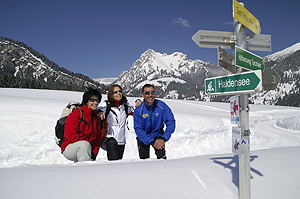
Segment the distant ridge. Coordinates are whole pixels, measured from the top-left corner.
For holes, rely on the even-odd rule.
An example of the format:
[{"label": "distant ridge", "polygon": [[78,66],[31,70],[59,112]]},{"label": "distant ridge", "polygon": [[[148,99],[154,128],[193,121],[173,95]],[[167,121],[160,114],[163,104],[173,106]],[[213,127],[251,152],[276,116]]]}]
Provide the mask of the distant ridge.
[{"label": "distant ridge", "polygon": [[107,77],[109,78],[98,78],[92,79],[95,81],[101,84],[108,85],[112,84],[114,82],[119,78],[115,77],[117,78]]},{"label": "distant ridge", "polygon": [[280,61],[287,57],[291,55],[295,52],[300,50],[300,42],[298,43],[297,43],[285,49],[272,54],[264,57],[264,61],[266,62],[275,61]]},{"label": "distant ridge", "polygon": [[3,87],[24,88],[43,89],[62,90],[85,91],[87,87],[96,87],[102,90],[105,90],[105,86],[98,83],[83,74],[76,73],[76,74],[62,67],[60,67],[46,57],[25,44],[11,39],[0,37],[0,76],[0,86]]}]

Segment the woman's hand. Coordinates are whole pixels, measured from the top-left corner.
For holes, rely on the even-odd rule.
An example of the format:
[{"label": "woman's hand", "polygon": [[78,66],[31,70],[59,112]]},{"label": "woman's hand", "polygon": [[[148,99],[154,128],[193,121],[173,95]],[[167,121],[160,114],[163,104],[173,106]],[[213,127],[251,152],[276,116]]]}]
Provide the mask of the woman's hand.
[{"label": "woman's hand", "polygon": [[104,112],[100,112],[97,114],[100,119],[103,120],[105,119],[105,115]]}]

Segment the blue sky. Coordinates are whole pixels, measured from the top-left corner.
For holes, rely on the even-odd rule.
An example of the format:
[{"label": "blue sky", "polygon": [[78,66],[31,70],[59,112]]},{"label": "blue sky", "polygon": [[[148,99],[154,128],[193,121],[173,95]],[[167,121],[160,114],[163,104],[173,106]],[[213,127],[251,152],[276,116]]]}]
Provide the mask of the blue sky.
[{"label": "blue sky", "polygon": [[[205,1],[195,0],[95,0],[67,0],[12,0],[6,1],[0,0],[0,36],[7,37],[24,43],[43,54],[58,65],[76,73],[82,73],[92,78],[111,77],[118,77],[121,71],[129,70],[134,62],[138,59],[143,52],[150,48],[158,52],[170,54],[174,52],[180,52],[187,54],[188,58],[193,60],[198,59],[212,63],[217,64],[217,49],[199,48],[190,38],[199,30],[233,31],[232,0],[209,0]],[[294,0],[284,1],[280,0],[244,0],[245,8],[249,11],[260,21],[261,29],[261,34],[267,34],[272,36],[272,52],[252,51],[257,55],[264,56],[284,49],[300,41],[300,11],[300,0]],[[252,33],[247,28],[246,32]]]}]

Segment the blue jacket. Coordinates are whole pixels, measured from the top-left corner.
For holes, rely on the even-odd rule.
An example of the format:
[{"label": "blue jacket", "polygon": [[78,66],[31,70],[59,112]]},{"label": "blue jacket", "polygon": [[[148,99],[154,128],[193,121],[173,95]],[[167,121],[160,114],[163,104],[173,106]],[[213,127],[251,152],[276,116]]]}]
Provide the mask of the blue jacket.
[{"label": "blue jacket", "polygon": [[[175,121],[174,116],[171,110],[167,104],[160,100],[155,99],[155,100],[152,106],[147,106],[143,100],[142,105],[135,109],[133,117],[134,117],[134,128],[139,142],[142,142],[147,145],[153,144],[156,137],[160,136],[164,141],[168,141],[175,129]],[[167,127],[163,133],[164,123]]]}]

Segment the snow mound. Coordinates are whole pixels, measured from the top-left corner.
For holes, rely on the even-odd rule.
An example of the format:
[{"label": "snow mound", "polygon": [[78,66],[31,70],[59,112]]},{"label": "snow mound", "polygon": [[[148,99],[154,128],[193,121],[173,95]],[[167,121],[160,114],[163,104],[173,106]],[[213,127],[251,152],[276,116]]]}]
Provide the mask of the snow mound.
[{"label": "snow mound", "polygon": [[287,129],[298,130],[300,130],[300,116],[296,117],[292,117],[279,119],[276,123],[277,126]]}]

